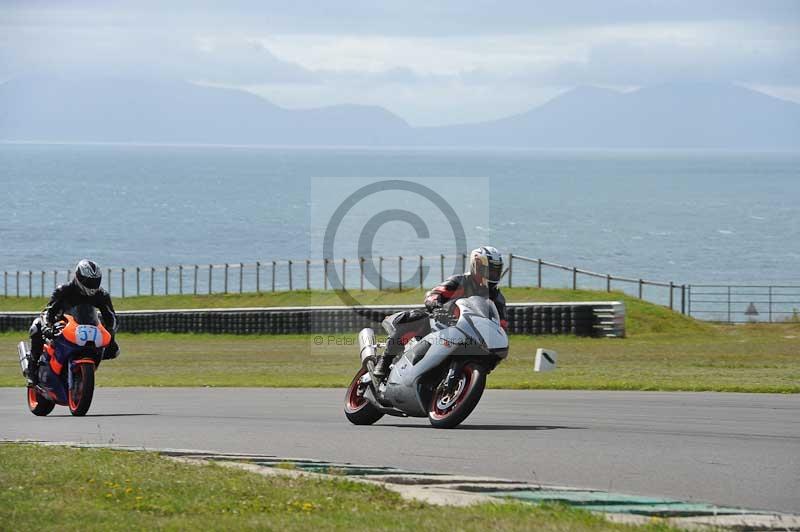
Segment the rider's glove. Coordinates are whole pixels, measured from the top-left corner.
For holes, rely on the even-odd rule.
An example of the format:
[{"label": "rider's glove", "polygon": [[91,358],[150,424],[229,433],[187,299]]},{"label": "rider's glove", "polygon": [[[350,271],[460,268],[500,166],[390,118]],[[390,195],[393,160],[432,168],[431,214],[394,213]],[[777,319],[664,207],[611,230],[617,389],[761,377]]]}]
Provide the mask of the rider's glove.
[{"label": "rider's glove", "polygon": [[446,324],[452,322],[452,317],[451,313],[447,310],[440,306],[432,310],[432,315],[434,319],[438,322]]},{"label": "rider's glove", "polygon": [[442,304],[438,298],[432,298],[430,299],[426,299],[425,306],[428,311],[433,313],[437,310],[442,308]]},{"label": "rider's glove", "polygon": [[44,326],[42,329],[42,335],[45,339],[49,339],[49,340],[53,339],[55,335],[55,331],[52,327],[48,326]]},{"label": "rider's glove", "polygon": [[508,331],[509,322],[506,320],[501,320],[500,323],[502,328],[506,331]]}]

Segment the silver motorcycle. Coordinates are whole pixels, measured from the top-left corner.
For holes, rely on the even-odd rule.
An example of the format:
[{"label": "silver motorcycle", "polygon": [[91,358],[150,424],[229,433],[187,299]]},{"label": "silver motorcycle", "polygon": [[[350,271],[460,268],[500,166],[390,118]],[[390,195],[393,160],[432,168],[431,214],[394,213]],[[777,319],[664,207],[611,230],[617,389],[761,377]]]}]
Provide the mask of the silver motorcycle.
[{"label": "silver motorcycle", "polygon": [[[386,350],[386,344],[376,342],[374,329],[364,328],[358,336],[362,364],[346,392],[344,411],[349,421],[357,425],[371,425],[386,415],[405,417],[426,417],[435,428],[452,428],[463,422],[478,404],[484,390],[487,376],[508,354],[508,338],[501,324],[498,312],[493,302],[479,295],[452,301],[430,316],[431,332],[421,339],[413,339],[406,344],[403,353],[396,358],[385,381],[374,376],[379,350]],[[392,315],[381,323],[390,336],[394,330]]]}]

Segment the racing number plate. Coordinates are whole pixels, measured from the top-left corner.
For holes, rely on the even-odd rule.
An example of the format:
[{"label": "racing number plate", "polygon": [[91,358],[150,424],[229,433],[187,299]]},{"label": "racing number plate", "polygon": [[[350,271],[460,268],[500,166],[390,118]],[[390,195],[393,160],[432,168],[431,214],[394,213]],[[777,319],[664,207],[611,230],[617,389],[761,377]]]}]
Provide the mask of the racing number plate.
[{"label": "racing number plate", "polygon": [[77,345],[82,346],[86,345],[87,342],[94,342],[96,346],[98,340],[99,334],[98,327],[91,325],[78,325],[76,329],[76,335]]}]

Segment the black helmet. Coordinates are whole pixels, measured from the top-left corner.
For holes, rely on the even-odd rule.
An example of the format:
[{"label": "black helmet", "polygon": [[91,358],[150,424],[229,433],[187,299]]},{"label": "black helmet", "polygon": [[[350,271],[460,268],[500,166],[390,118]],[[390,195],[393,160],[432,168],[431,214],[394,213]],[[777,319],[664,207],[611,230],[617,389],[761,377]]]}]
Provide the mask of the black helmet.
[{"label": "black helmet", "polygon": [[488,246],[484,246],[473,250],[470,254],[470,272],[481,285],[494,284],[498,284],[503,272],[503,259],[501,254],[496,248]]},{"label": "black helmet", "polygon": [[90,296],[94,295],[100,287],[102,279],[102,272],[95,262],[83,258],[76,266],[75,270],[74,281],[83,294]]}]

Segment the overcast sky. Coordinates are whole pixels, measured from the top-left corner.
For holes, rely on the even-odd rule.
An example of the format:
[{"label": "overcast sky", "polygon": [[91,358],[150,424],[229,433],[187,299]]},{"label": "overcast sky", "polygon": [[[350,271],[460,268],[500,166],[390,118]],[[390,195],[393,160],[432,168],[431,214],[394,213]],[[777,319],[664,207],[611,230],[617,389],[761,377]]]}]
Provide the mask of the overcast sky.
[{"label": "overcast sky", "polygon": [[576,85],[596,85],[625,89],[669,81],[702,80],[743,84],[780,97],[800,101],[800,1],[673,0],[533,1],[348,1],[344,2],[197,1],[150,2],[0,0],[0,80],[48,69],[83,75],[176,77],[196,82],[247,89],[287,108],[310,107],[340,103],[379,104],[415,125],[435,125],[491,119],[529,109]]}]

